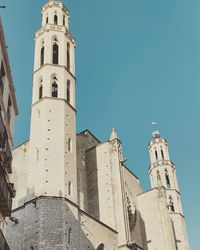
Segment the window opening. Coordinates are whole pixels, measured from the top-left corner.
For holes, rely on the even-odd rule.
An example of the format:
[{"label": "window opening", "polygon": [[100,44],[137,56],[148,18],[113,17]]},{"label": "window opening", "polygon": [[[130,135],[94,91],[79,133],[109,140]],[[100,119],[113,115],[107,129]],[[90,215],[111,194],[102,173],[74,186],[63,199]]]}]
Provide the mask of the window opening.
[{"label": "window opening", "polygon": [[8,122],[10,122],[11,116],[11,109],[12,105],[10,95],[8,99],[7,113],[7,118]]},{"label": "window opening", "polygon": [[171,211],[171,212],[175,212],[174,204],[173,201],[172,196],[169,196],[169,207]]},{"label": "window opening", "polygon": [[68,79],[67,84],[67,102],[70,103],[70,81]]},{"label": "window opening", "polygon": [[2,60],[1,66],[1,70],[0,83],[0,87],[2,91],[3,94],[4,89],[4,85],[5,75],[5,71],[3,62]]},{"label": "window opening", "polygon": [[53,46],[53,64],[58,64],[59,51],[59,47],[56,41],[57,41],[55,38]]},{"label": "window opening", "polygon": [[95,249],[98,250],[104,250],[104,244],[102,243]]},{"label": "window opening", "polygon": [[68,151],[71,152],[72,152],[72,142],[70,137],[68,140]]},{"label": "window opening", "polygon": [[71,195],[71,182],[69,180],[68,187],[68,195]]},{"label": "window opening", "polygon": [[46,24],[48,24],[48,15],[46,18]]},{"label": "window opening", "polygon": [[52,97],[58,97],[58,86],[56,82],[54,81],[52,84]]},{"label": "window opening", "polygon": [[72,244],[71,243],[71,230],[73,229],[69,228],[68,231],[68,245]]},{"label": "window opening", "polygon": [[40,65],[41,67],[44,63],[44,47],[43,45],[41,49],[40,61]]},{"label": "window opening", "polygon": [[155,150],[155,155],[157,161],[158,159],[158,155],[157,150]]},{"label": "window opening", "polygon": [[70,43],[67,43],[67,69],[70,70]]},{"label": "window opening", "polygon": [[164,159],[164,153],[162,149],[161,150],[161,154],[163,161]]},{"label": "window opening", "polygon": [[54,18],[54,24],[57,25],[58,23],[58,17],[55,13]]},{"label": "window opening", "polygon": [[63,26],[65,26],[65,15],[63,15]]},{"label": "window opening", "polygon": [[161,180],[161,178],[159,170],[157,172],[157,180]]},{"label": "window opening", "polygon": [[165,175],[167,188],[171,188],[170,179],[169,178],[169,174],[167,169],[165,169]]},{"label": "window opening", "polygon": [[40,85],[39,90],[39,98],[40,100],[43,96],[43,87],[44,86]]}]

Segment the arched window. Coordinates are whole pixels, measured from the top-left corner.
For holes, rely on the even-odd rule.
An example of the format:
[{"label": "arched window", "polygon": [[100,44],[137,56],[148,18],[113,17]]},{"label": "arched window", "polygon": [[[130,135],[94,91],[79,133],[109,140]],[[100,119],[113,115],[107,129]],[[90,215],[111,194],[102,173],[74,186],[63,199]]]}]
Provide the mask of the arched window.
[{"label": "arched window", "polygon": [[40,85],[39,90],[39,98],[40,100],[43,96],[43,85]]},{"label": "arched window", "polygon": [[95,249],[98,250],[104,250],[104,244],[102,243]]},{"label": "arched window", "polygon": [[65,26],[65,15],[63,15],[63,26]]},{"label": "arched window", "polygon": [[53,45],[53,56],[52,54],[53,60],[53,64],[58,64],[59,52],[59,47],[57,43],[57,39],[55,37]]},{"label": "arched window", "polygon": [[67,46],[67,69],[70,70],[70,44],[68,41]]},{"label": "arched window", "polygon": [[41,49],[40,60],[40,65],[41,67],[44,63],[44,47],[43,45]]},{"label": "arched window", "polygon": [[55,13],[54,18],[54,24],[57,25],[58,23],[58,17]]},{"label": "arched window", "polygon": [[172,196],[169,196],[169,208],[171,212],[175,212],[174,204],[173,201]]},{"label": "arched window", "polygon": [[155,155],[157,161],[158,159],[158,155],[157,150],[155,150]]},{"label": "arched window", "polygon": [[55,80],[52,84],[52,97],[58,97],[58,86]]},{"label": "arched window", "polygon": [[67,97],[67,102],[70,103],[70,81],[68,79],[67,84],[67,95],[66,93]]},{"label": "arched window", "polygon": [[157,180],[161,180],[160,173],[158,169],[157,172]]},{"label": "arched window", "polygon": [[46,24],[48,24],[48,15],[46,18]]},{"label": "arched window", "polygon": [[161,150],[161,154],[163,161],[164,159],[164,153],[162,149]]},{"label": "arched window", "polygon": [[165,175],[167,188],[171,188],[170,179],[169,178],[169,174],[167,169],[165,169]]}]

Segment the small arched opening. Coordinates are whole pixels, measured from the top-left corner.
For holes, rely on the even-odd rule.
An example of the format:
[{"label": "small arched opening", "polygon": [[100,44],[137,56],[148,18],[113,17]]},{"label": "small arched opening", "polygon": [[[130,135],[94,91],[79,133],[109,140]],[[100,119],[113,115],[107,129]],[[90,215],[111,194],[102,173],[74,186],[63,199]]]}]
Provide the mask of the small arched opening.
[{"label": "small arched opening", "polygon": [[54,16],[54,24],[57,25],[58,23],[58,17],[56,13]]},{"label": "small arched opening", "polygon": [[104,244],[102,243],[98,245],[96,249],[97,250],[104,250],[105,248]]}]

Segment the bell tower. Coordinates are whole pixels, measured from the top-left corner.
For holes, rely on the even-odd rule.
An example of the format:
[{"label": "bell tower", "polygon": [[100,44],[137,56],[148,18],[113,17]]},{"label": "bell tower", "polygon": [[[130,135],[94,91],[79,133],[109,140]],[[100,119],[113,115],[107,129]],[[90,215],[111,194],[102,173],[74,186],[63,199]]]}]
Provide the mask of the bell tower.
[{"label": "bell tower", "polygon": [[157,130],[151,134],[153,134],[153,138],[150,142],[148,147],[150,155],[151,164],[149,170],[150,180],[152,189],[162,187],[166,189],[166,204],[169,210],[170,215],[176,244],[176,249],[181,250],[189,250],[188,240],[187,235],[184,216],[182,207],[181,200],[176,174],[176,169],[174,163],[170,160],[167,141],[163,138],[161,136],[158,130]]},{"label": "bell tower", "polygon": [[43,7],[41,14],[42,20],[41,28],[35,33],[35,50],[33,80],[33,91],[31,113],[30,146],[30,150],[28,178],[28,193],[31,198],[41,196],[52,196],[65,197],[76,203],[77,199],[76,146],[76,117],[75,94],[75,41],[69,30],[69,12],[62,2],[51,0]]}]

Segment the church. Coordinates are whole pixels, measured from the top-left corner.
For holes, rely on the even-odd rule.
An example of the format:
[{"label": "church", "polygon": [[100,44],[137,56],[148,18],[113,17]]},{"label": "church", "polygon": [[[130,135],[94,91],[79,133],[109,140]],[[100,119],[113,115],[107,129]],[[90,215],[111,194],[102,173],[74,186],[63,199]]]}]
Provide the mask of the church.
[{"label": "church", "polygon": [[10,250],[129,250],[189,250],[189,245],[174,162],[170,160],[167,141],[161,137],[159,131],[154,131],[148,147],[150,158],[150,166],[148,171],[152,188],[144,193],[137,176],[126,167],[122,152],[121,142],[114,128],[109,139],[103,143],[87,129],[79,133],[76,132],[76,93],[75,54],[76,42],[69,28],[69,11],[61,1],[49,0],[42,10],[42,20],[41,27],[35,34],[35,51],[33,75],[30,138],[22,144],[16,147],[13,152],[13,169],[12,180],[16,189],[16,196],[13,201],[12,220],[8,220],[6,235]]}]

